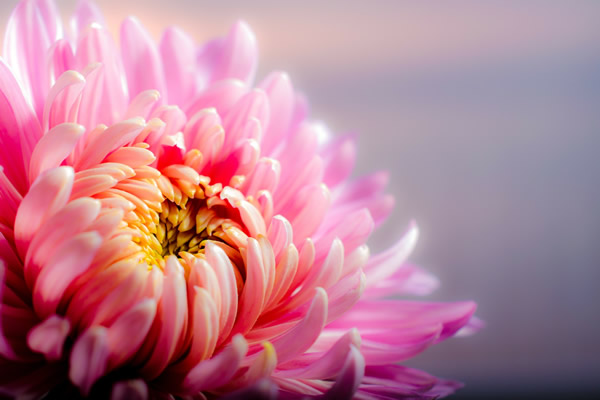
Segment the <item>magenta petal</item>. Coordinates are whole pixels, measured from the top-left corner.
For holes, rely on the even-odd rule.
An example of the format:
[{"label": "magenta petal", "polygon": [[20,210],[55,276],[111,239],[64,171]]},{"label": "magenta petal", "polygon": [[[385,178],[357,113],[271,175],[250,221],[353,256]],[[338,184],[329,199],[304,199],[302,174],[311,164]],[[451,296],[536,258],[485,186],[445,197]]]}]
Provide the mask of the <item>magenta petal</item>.
[{"label": "magenta petal", "polygon": [[27,185],[27,174],[31,153],[36,143],[42,135],[39,123],[33,111],[23,95],[20,87],[13,74],[4,61],[0,59],[0,137],[2,141],[0,148],[0,164],[4,169],[6,174],[20,192],[25,193]]}]

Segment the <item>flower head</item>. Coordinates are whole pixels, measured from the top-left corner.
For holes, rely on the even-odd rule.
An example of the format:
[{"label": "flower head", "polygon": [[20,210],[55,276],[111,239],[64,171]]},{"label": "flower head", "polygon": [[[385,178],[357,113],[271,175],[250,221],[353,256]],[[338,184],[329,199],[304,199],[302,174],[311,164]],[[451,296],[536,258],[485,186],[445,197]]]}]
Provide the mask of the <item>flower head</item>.
[{"label": "flower head", "polygon": [[0,68],[0,394],[15,396],[111,396],[116,399],[174,396],[235,396],[358,398],[436,397],[451,392],[457,385],[396,364],[453,335],[469,322],[476,306],[471,302],[444,304],[381,298],[406,294],[426,294],[436,287],[436,279],[405,262],[418,237],[415,225],[389,250],[371,257],[365,242],[390,211],[394,200],[384,193],[388,175],[378,173],[358,179],[349,178],[355,156],[355,141],[350,137],[334,137],[307,119],[307,106],[284,73],[273,73],[254,88],[252,84],[257,60],[255,38],[245,23],[237,23],[226,36],[198,46],[178,28],[167,29],[157,47],[137,20],[129,18],[122,25],[119,51],[94,4],[82,0],[73,18],[73,32],[66,34],[51,0],[23,0],[9,20]]}]

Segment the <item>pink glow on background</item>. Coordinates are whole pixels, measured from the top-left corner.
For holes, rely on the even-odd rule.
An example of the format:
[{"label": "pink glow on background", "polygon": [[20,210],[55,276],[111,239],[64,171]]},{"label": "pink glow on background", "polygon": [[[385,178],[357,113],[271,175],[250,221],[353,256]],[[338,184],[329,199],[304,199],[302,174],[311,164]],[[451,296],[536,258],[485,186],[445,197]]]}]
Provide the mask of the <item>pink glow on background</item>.
[{"label": "pink glow on background", "polygon": [[[314,117],[325,120],[333,130],[360,133],[358,174],[379,169],[391,169],[391,190],[399,203],[392,218],[370,242],[376,250],[391,244],[413,216],[418,221],[422,235],[414,260],[439,275],[443,285],[434,298],[446,300],[476,299],[480,305],[478,314],[488,322],[485,330],[469,340],[456,339],[432,349],[412,363],[432,373],[466,381],[467,387],[454,398],[484,398],[528,392],[530,396],[569,393],[569,399],[598,388],[600,347],[600,284],[600,167],[600,1],[519,1],[397,2],[393,1],[349,2],[205,1],[97,0],[116,36],[121,18],[135,13],[157,39],[163,27],[178,24],[199,41],[224,33],[237,17],[247,20],[256,32],[261,54],[259,79],[272,69],[289,70],[296,87],[303,89],[310,99]],[[0,4],[0,22],[3,27],[16,0]],[[58,1],[66,16],[74,9],[75,1]]]}]

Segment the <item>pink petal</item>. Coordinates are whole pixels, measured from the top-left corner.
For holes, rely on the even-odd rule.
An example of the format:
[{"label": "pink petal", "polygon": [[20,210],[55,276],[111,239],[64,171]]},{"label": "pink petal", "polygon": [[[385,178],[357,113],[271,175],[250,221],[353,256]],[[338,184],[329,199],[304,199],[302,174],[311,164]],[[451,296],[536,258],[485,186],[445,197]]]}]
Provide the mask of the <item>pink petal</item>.
[{"label": "pink petal", "polygon": [[108,358],[108,346],[107,329],[100,326],[95,326],[84,332],[76,341],[71,352],[70,360],[69,377],[74,384],[79,387],[83,395],[86,396],[97,379],[101,377],[106,371]]},{"label": "pink petal", "polygon": [[282,363],[294,358],[308,350],[313,343],[317,339],[323,328],[327,317],[327,293],[321,288],[317,288],[314,298],[307,313],[301,321],[291,330],[274,340],[272,342],[277,352],[277,357],[280,363]]},{"label": "pink petal", "polygon": [[353,346],[352,346],[341,372],[337,378],[334,385],[325,394],[324,399],[352,399],[362,380],[364,375],[365,365],[365,360],[360,351]]},{"label": "pink petal", "polygon": [[[133,356],[145,340],[156,315],[157,307],[155,299],[147,299],[141,301],[131,308],[124,310],[119,310],[123,313],[109,326],[107,333],[107,342],[110,349],[110,359],[109,363],[112,368],[116,368],[122,365]],[[136,334],[132,335],[133,331]]]},{"label": "pink petal", "polygon": [[128,97],[121,80],[123,76],[123,66],[117,52],[116,46],[108,30],[99,25],[95,24],[90,26],[79,36],[75,58],[78,69],[82,70],[91,64],[102,63],[102,68],[98,68],[86,77],[87,82],[83,92],[79,122],[91,129],[100,123],[109,125],[118,120],[127,106]]},{"label": "pink petal", "polygon": [[111,395],[111,400],[148,400],[148,388],[144,380],[140,379],[135,380],[123,381],[116,383],[113,387]]},{"label": "pink petal", "polygon": [[78,72],[69,70],[61,74],[54,85],[50,88],[44,108],[42,120],[44,131],[57,125],[66,122],[76,122],[82,91],[85,85],[85,78]]},{"label": "pink petal", "polygon": [[181,345],[180,340],[185,325],[187,320],[187,302],[183,269],[175,257],[171,256],[166,259],[166,272],[163,293],[158,308],[157,326],[158,332],[158,337],[154,340],[144,342],[146,346],[151,346],[152,350],[149,358],[141,370],[143,374],[149,378],[155,378],[164,370],[171,360],[172,355],[178,350],[177,346]]},{"label": "pink petal", "polygon": [[354,166],[357,148],[356,137],[348,135],[337,138],[329,143],[325,151],[321,154],[325,163],[325,172],[323,182],[330,187],[334,187],[341,183],[348,178]]},{"label": "pink petal", "polygon": [[1,203],[0,212],[0,220],[11,226],[15,223],[14,222],[18,208],[22,200],[22,196],[13,185],[4,172],[4,168],[0,165],[0,199]]},{"label": "pink petal", "polygon": [[29,242],[44,220],[51,216],[66,204],[69,198],[73,183],[74,173],[73,169],[69,167],[58,167],[42,174],[33,184],[21,203],[15,222],[15,241],[20,253],[23,257],[26,252]]},{"label": "pink petal", "polygon": [[193,367],[198,363],[210,357],[214,352],[217,342],[219,331],[219,316],[214,302],[209,295],[209,292],[205,289],[196,287],[194,291],[194,301],[191,315],[192,339],[190,350],[188,355],[183,361],[186,367]]},{"label": "pink petal", "polygon": [[12,13],[8,23],[4,41],[4,57],[15,71],[17,76],[37,114],[41,116],[43,105],[49,85],[45,59],[47,51],[52,43],[62,36],[62,28],[59,15],[53,2],[28,0],[19,3]]},{"label": "pink petal", "polygon": [[79,0],[73,17],[71,21],[71,26],[77,37],[79,37],[83,31],[93,23],[97,24],[104,27],[106,24],[103,16],[95,3],[89,0]]},{"label": "pink petal", "polygon": [[186,392],[195,392],[217,388],[228,382],[236,373],[243,358],[247,354],[248,346],[242,335],[236,335],[231,339],[231,343],[215,356],[200,363],[189,372],[183,383]]},{"label": "pink petal", "polygon": [[239,79],[246,82],[251,81],[255,73],[257,62],[257,49],[255,37],[248,25],[240,21],[233,26],[226,37],[212,44],[213,48],[209,48],[200,53],[198,64],[206,64],[213,66],[210,75],[212,81],[218,81],[223,79],[232,78]]},{"label": "pink petal", "polygon": [[248,88],[242,81],[231,79],[219,81],[212,84],[197,95],[194,101],[186,110],[186,114],[191,116],[202,110],[210,108],[214,108],[219,115],[223,115],[230,110],[233,105],[248,92]]},{"label": "pink petal", "polygon": [[6,175],[21,193],[25,193],[27,186],[27,169],[29,165],[31,153],[35,145],[42,135],[41,128],[34,112],[23,96],[21,88],[12,73],[3,60],[0,60],[0,135],[2,142],[0,149],[0,164],[4,169]]},{"label": "pink petal", "polygon": [[125,114],[124,118],[129,119],[139,117],[147,119],[154,107],[158,104],[160,97],[160,92],[154,89],[150,89],[141,92],[131,101]]},{"label": "pink petal", "polygon": [[50,258],[42,268],[40,273],[35,283],[33,300],[35,309],[38,314],[45,317],[53,313],[61,300],[65,290],[73,280],[86,271],[91,263],[96,252],[102,243],[102,238],[95,232],[87,232],[76,235],[71,239],[64,242],[56,251],[54,256]]},{"label": "pink petal", "polygon": [[150,35],[136,18],[126,18],[121,26],[121,52],[126,74],[129,90],[129,94],[132,98],[144,90],[153,89],[157,90],[161,93],[166,93],[166,89],[165,76],[159,54]]},{"label": "pink petal", "polygon": [[247,269],[246,274],[246,280],[243,291],[240,296],[238,316],[232,332],[245,334],[253,327],[257,320],[263,307],[267,282],[265,278],[262,254],[258,241],[249,237],[245,264]]},{"label": "pink petal", "polygon": [[219,322],[220,328],[220,336],[218,345],[222,344],[224,340],[228,337],[233,327],[238,311],[238,296],[235,278],[233,270],[234,267],[224,251],[214,244],[210,242],[206,244],[205,252],[207,260],[214,270],[219,281],[219,286],[221,289],[221,310]]},{"label": "pink petal", "polygon": [[327,379],[335,377],[342,369],[345,360],[353,347],[359,348],[361,343],[360,335],[356,329],[352,329],[338,339],[332,347],[325,352],[315,352],[306,354],[279,366],[280,370],[277,371],[277,377],[286,377],[298,379]]},{"label": "pink petal", "polygon": [[76,170],[84,170],[96,165],[103,161],[105,157],[115,150],[133,140],[144,127],[144,121],[135,117],[134,119],[123,121],[111,126],[96,137],[91,139],[86,145],[86,147],[75,165]]},{"label": "pink petal", "polygon": [[271,110],[271,116],[268,128],[264,133],[263,139],[261,145],[264,154],[272,154],[273,150],[287,139],[288,132],[291,124],[295,105],[295,96],[293,88],[288,75],[282,72],[273,72],[259,85],[265,92],[268,98]]},{"label": "pink petal", "polygon": [[310,236],[317,230],[330,206],[330,193],[326,185],[322,184],[306,186],[300,191],[291,206],[291,208],[286,214],[294,228],[295,245],[297,245]]},{"label": "pink petal", "polygon": [[439,280],[433,275],[415,266],[405,264],[400,268],[390,277],[373,285],[366,290],[364,294],[364,298],[381,298],[390,296],[405,295],[405,294],[422,296],[430,294],[439,287]]},{"label": "pink petal", "polygon": [[64,123],[54,127],[42,137],[34,149],[31,158],[29,173],[29,180],[32,184],[39,175],[47,170],[60,166],[62,163],[72,151],[83,134],[85,129],[83,126],[70,123]]},{"label": "pink petal", "polygon": [[367,287],[371,286],[390,277],[401,267],[413,250],[418,239],[418,227],[412,222],[409,229],[403,236],[394,246],[382,253],[372,256],[365,268],[365,272],[367,276]]},{"label": "pink petal", "polygon": [[195,63],[195,45],[192,39],[176,27],[172,27],[165,30],[160,43],[160,52],[165,75],[167,90],[167,97],[170,104],[176,104],[182,106],[186,105],[189,100],[197,91],[198,83],[193,66]]},{"label": "pink petal", "polygon": [[[63,73],[72,69],[75,64],[73,50],[69,41],[63,38],[58,40],[52,45],[48,51],[48,67],[50,78],[50,82],[51,86]],[[45,108],[47,105],[47,99],[46,101]]]},{"label": "pink petal", "polygon": [[29,346],[33,351],[44,354],[47,360],[52,361],[61,359],[64,342],[70,331],[70,325],[69,320],[57,315],[52,315],[45,320],[30,331],[27,338],[27,342]]},{"label": "pink petal", "polygon": [[264,130],[268,126],[269,114],[269,104],[266,95],[262,90],[254,89],[239,100],[226,114],[223,120],[223,125],[226,134],[223,149],[224,154],[226,155],[233,151],[238,143],[243,139],[244,128],[248,120],[255,119],[260,123],[260,127]]}]

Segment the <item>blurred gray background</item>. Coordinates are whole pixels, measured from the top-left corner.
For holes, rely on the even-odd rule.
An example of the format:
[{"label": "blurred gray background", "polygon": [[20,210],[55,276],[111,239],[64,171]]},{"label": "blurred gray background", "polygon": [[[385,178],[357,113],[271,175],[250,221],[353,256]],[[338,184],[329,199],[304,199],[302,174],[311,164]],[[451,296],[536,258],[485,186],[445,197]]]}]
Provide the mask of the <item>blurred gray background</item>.
[{"label": "blurred gray background", "polygon": [[[165,26],[177,24],[199,41],[224,33],[238,17],[250,22],[257,36],[261,55],[259,80],[274,68],[288,70],[297,88],[309,95],[313,117],[325,121],[334,131],[360,133],[357,175],[386,168],[393,173],[389,191],[397,197],[397,209],[370,243],[378,251],[393,243],[412,217],[421,227],[421,238],[413,260],[439,275],[443,286],[431,297],[437,300],[475,299],[479,304],[478,314],[488,326],[473,338],[454,339],[433,348],[408,364],[435,374],[464,381],[467,386],[453,398],[534,397],[576,398],[600,389],[600,284],[600,31],[600,1],[437,1],[433,2],[371,1],[218,1],[98,0],[115,35],[122,17],[137,14],[157,39]],[[17,0],[1,1],[0,14],[2,27]],[[75,0],[57,1],[66,16],[74,9]]]}]

